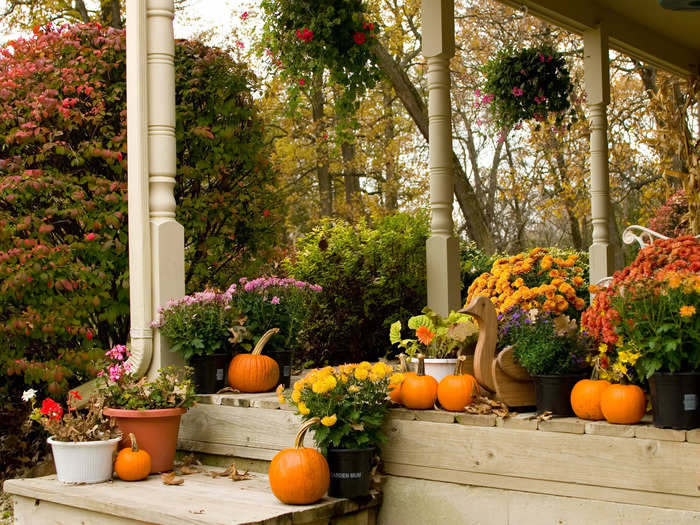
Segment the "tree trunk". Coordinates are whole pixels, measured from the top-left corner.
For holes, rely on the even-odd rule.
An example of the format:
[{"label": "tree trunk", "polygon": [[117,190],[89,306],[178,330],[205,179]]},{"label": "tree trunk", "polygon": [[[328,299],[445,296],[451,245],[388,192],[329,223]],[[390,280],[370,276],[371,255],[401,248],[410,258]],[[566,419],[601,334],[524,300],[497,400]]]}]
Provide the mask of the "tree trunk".
[{"label": "tree trunk", "polygon": [[355,154],[355,145],[348,142],[343,142],[341,146],[343,165],[345,188],[345,196],[346,204],[350,205],[354,204],[357,200],[360,188],[359,176],[353,165]]},{"label": "tree trunk", "polygon": [[395,137],[395,130],[392,107],[392,90],[390,85],[384,85],[383,100],[384,110],[387,120],[385,127],[385,154],[388,156],[385,164],[385,178],[382,188],[384,200],[384,205],[387,210],[394,211],[398,208],[398,183],[396,171],[396,159],[389,149]]},{"label": "tree trunk", "polygon": [[311,94],[312,112],[312,118],[315,124],[317,144],[316,150],[317,158],[317,175],[319,187],[319,195],[320,213],[322,217],[329,216],[333,213],[332,200],[332,183],[329,168],[329,158],[326,140],[324,136],[325,131],[324,114],[324,109],[323,78],[321,73],[315,73],[313,77]]},{"label": "tree trunk", "polygon": [[[382,44],[376,39],[371,39],[371,49],[380,68],[388,78],[412,119],[425,139],[429,141],[429,134],[428,111],[425,103],[403,69],[397,63]],[[454,183],[454,191],[465,221],[467,231],[469,235],[481,249],[490,254],[495,252],[494,239],[480,203],[456,154],[453,151]]]},{"label": "tree trunk", "polygon": [[75,8],[78,12],[83,23],[89,23],[91,20],[88,12],[83,0],[75,0]]},{"label": "tree trunk", "polygon": [[120,0],[101,0],[100,6],[101,20],[103,24],[108,25],[119,30],[123,28],[121,17],[121,9]]}]

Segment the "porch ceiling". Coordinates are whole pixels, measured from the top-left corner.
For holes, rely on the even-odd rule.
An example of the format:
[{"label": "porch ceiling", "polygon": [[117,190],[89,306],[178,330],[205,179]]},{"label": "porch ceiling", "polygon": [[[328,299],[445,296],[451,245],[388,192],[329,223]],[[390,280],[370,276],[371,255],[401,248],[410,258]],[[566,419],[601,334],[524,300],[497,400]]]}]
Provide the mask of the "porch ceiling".
[{"label": "porch ceiling", "polygon": [[673,11],[661,8],[656,0],[499,0],[503,3],[515,8],[527,7],[529,13],[533,15],[577,33],[581,33],[586,30],[602,24],[608,34],[611,48],[683,76],[700,75],[700,11]]}]

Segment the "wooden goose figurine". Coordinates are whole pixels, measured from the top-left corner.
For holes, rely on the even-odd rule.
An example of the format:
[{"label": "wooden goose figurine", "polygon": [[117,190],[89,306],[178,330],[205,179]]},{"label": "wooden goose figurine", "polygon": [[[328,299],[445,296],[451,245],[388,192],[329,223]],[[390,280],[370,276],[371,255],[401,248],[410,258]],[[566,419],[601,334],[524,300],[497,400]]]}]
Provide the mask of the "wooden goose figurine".
[{"label": "wooden goose figurine", "polygon": [[530,406],[535,405],[536,399],[534,385],[531,377],[525,369],[514,360],[513,348],[509,347],[503,350],[496,357],[496,348],[498,341],[498,322],[495,308],[488,298],[479,296],[474,298],[460,313],[468,314],[478,321],[479,329],[479,334],[474,357],[474,374],[477,381],[481,386],[492,393],[498,399],[510,407]]}]

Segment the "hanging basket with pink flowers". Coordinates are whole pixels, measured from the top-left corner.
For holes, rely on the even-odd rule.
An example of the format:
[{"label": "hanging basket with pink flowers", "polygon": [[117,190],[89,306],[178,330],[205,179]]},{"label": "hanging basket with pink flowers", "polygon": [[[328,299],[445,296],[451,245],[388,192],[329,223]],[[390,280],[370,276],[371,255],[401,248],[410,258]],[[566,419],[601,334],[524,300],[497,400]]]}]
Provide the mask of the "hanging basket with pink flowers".
[{"label": "hanging basket with pink flowers", "polygon": [[520,125],[524,121],[533,119],[539,122],[545,122],[550,115],[554,115],[556,126],[562,126],[569,115],[574,122],[575,116],[570,100],[573,90],[573,86],[568,68],[563,55],[547,45],[517,50],[511,49],[503,49],[484,67],[483,72],[486,78],[483,95],[479,91],[477,104],[482,105],[488,104],[493,123],[500,130],[507,130]]}]

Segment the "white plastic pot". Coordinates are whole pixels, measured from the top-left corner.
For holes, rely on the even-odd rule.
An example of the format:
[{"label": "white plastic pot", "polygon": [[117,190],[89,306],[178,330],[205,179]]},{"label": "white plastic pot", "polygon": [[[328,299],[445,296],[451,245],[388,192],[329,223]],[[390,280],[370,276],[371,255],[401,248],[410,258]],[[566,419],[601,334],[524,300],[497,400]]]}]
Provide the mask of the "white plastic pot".
[{"label": "white plastic pot", "polygon": [[[444,377],[453,373],[456,367],[457,359],[455,358],[446,359],[428,358],[424,358],[425,374],[433,377],[437,380],[438,384]],[[414,357],[408,365],[409,370],[416,371],[417,361]]]},{"label": "white plastic pot", "polygon": [[58,480],[65,483],[82,483],[89,484],[103,482],[112,479],[114,454],[121,437],[103,441],[71,442],[56,441],[52,438],[48,438],[48,442],[51,446],[57,473]]}]

